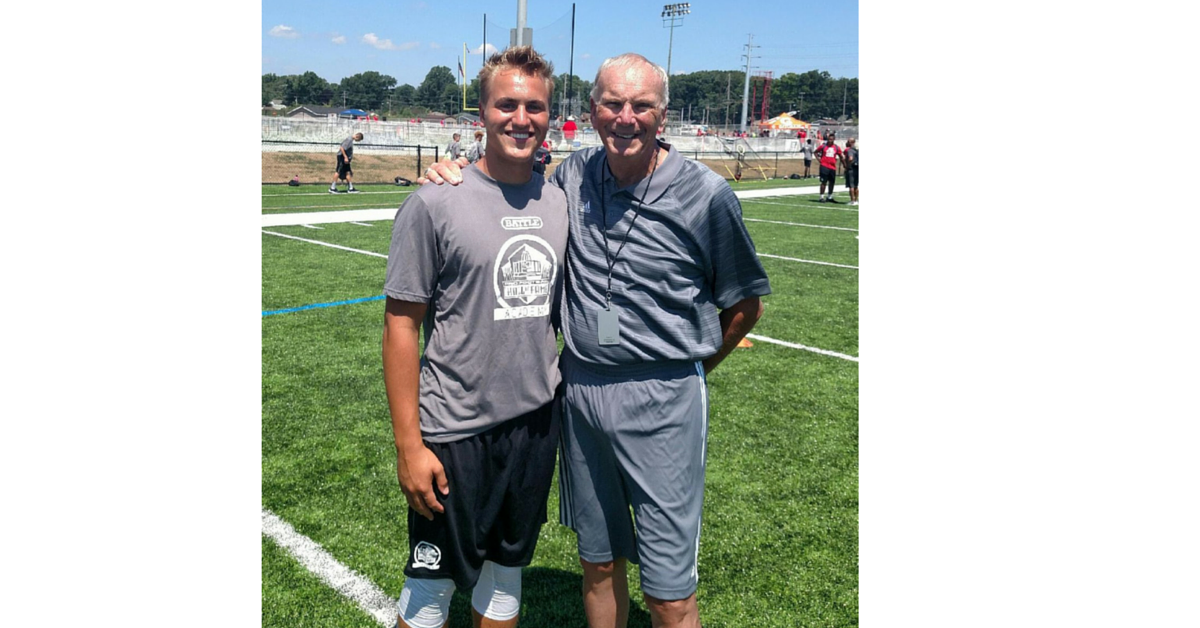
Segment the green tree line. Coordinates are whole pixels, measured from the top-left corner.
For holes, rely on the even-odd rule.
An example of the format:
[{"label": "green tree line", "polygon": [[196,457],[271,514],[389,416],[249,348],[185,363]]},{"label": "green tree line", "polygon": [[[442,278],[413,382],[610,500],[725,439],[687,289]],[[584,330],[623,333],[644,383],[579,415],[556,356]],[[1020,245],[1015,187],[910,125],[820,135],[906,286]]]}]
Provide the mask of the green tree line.
[{"label": "green tree line", "polygon": [[[297,75],[263,74],[262,79],[262,105],[267,106],[273,100],[280,100],[287,106],[312,105],[357,108],[387,115],[410,117],[433,111],[453,115],[463,111],[462,90],[449,66],[432,67],[419,86],[399,85],[394,77],[373,71],[353,75],[335,83],[326,81],[312,71]],[[859,82],[857,78],[834,78],[827,71],[812,70],[801,74],[785,73],[771,82],[768,118],[794,110],[801,119],[838,118],[843,115],[858,120]],[[688,120],[713,124],[737,124],[740,120],[745,73],[736,71],[702,71],[672,76],[670,84],[670,109]],[[564,73],[557,76],[551,107],[553,114],[588,111],[591,82]],[[751,120],[761,117],[762,97],[765,85],[761,78],[752,77],[753,108],[747,113]],[[466,96],[467,107],[478,107],[478,81],[476,77],[468,84]],[[563,108],[569,88],[573,108]]]}]

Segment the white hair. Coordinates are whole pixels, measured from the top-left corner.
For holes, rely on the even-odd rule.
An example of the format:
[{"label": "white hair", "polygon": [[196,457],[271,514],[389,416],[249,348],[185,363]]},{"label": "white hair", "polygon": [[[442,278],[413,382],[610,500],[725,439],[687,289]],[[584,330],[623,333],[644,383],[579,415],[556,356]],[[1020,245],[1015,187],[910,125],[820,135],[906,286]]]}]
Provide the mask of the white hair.
[{"label": "white hair", "polygon": [[609,69],[627,69],[639,64],[649,65],[659,77],[661,86],[660,101],[660,108],[666,109],[669,101],[669,78],[664,68],[650,61],[643,56],[635,53],[625,53],[605,60],[598,69],[590,96],[591,100],[598,100],[602,92],[601,77],[604,72]]}]

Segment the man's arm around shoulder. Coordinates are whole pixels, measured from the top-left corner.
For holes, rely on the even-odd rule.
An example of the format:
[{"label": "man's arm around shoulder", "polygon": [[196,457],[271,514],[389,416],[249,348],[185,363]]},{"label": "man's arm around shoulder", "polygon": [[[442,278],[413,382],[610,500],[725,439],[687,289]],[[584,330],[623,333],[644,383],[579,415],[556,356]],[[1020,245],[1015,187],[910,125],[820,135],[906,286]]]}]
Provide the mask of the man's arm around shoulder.
[{"label": "man's arm around shoulder", "polygon": [[722,338],[722,345],[718,352],[704,361],[703,366],[706,374],[711,373],[723,359],[731,353],[741,341],[753,328],[765,311],[759,296],[748,297],[721,311],[719,316]]},{"label": "man's arm around shoulder", "polygon": [[448,485],[442,464],[423,443],[420,431],[418,402],[420,366],[418,332],[427,308],[426,304],[399,300],[387,297],[385,309],[385,325],[383,333],[383,370],[397,453],[397,475],[408,504],[420,515],[432,521],[434,512],[445,512],[434,492],[434,483],[442,495],[448,494]]}]

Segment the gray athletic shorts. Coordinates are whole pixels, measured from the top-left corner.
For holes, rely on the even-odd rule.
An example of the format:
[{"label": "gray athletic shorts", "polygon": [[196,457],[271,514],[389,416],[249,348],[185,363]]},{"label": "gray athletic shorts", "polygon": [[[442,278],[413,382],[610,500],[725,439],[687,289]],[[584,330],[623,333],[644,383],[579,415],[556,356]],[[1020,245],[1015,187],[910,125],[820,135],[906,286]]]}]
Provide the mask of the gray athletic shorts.
[{"label": "gray athletic shorts", "polygon": [[700,524],[703,501],[708,414],[706,382],[700,362],[676,362],[614,367],[586,365],[566,350],[560,360],[564,382],[560,476],[560,522],[577,532],[579,557],[588,562],[603,563],[622,556],[640,565],[641,587],[646,594],[662,600],[684,599],[696,591]]}]

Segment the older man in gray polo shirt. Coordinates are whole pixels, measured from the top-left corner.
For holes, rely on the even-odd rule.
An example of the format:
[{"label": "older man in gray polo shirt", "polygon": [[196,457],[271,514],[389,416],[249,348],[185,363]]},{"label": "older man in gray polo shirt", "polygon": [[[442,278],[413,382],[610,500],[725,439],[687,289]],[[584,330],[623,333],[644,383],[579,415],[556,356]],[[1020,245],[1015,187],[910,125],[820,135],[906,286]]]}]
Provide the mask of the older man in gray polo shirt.
[{"label": "older man in gray polo shirt", "polygon": [[[696,591],[708,414],[706,378],[752,328],[762,314],[761,296],[771,293],[769,283],[741,217],[740,205],[728,183],[708,168],[683,158],[674,148],[656,138],[664,122],[668,98],[667,74],[661,67],[634,53],[607,59],[598,71],[591,96],[592,123],[604,146],[572,153],[550,177],[567,196],[569,219],[563,355],[560,361],[565,385],[562,447],[560,459],[560,520],[576,531],[584,579],[584,605],[589,627],[625,626],[628,614],[627,561],[640,564],[641,585],[655,626],[700,627]],[[434,166],[427,176],[436,183],[461,180],[454,163]]]}]

